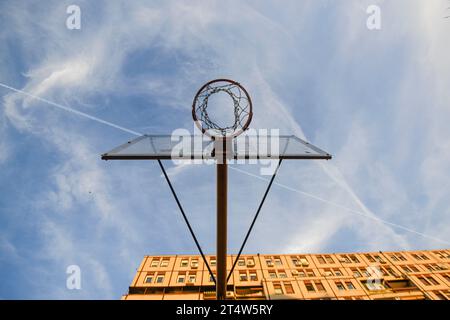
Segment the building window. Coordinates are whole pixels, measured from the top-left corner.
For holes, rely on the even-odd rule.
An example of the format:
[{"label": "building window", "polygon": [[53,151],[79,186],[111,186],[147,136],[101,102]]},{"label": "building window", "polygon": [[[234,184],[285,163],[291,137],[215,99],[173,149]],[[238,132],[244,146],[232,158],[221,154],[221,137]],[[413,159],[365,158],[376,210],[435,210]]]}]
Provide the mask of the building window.
[{"label": "building window", "polygon": [[158,267],[159,263],[159,259],[153,259],[151,263],[151,267],[156,267],[154,268]]},{"label": "building window", "polygon": [[442,275],[445,280],[450,283],[450,276],[445,274],[443,275]]},{"label": "building window", "polygon": [[258,280],[256,272],[250,272],[249,277],[250,275],[250,281],[256,281]]},{"label": "building window", "polygon": [[346,282],[347,289],[352,290],[356,289],[355,288],[353,284],[351,283],[353,282]]},{"label": "building window", "polygon": [[335,284],[338,289],[338,290],[342,291],[346,290],[345,289],[344,285],[340,282],[335,282]]},{"label": "building window", "polygon": [[184,274],[180,274],[179,276],[178,274],[177,283],[184,283],[185,281],[185,276]]},{"label": "building window", "polygon": [[307,259],[306,260],[306,256],[300,256],[300,264],[301,262],[302,266],[307,267],[309,266],[309,263]]},{"label": "building window", "polygon": [[350,255],[350,258],[353,263],[359,263],[360,262],[358,258],[354,255]]},{"label": "building window", "polygon": [[374,257],[377,262],[385,264],[383,263],[385,263],[383,259],[378,255],[375,255]]},{"label": "building window", "polygon": [[273,284],[274,288],[274,291],[275,295],[281,295],[283,294],[283,290],[281,286],[281,284],[275,283]]},{"label": "building window", "polygon": [[278,274],[279,278],[287,278],[287,276],[286,272],[282,271],[279,271]]},{"label": "building window", "polygon": [[331,256],[327,255],[325,256],[325,260],[326,260],[328,264],[333,264],[335,263]]},{"label": "building window", "polygon": [[369,262],[374,263],[376,262],[374,258],[369,254],[366,254],[365,256],[368,260]]},{"label": "building window", "polygon": [[161,262],[160,267],[167,267],[169,264],[169,259],[163,259]]},{"label": "building window", "polygon": [[420,261],[423,260],[429,260],[429,259],[426,255],[422,254],[412,254],[412,255],[415,259]]},{"label": "building window", "polygon": [[394,261],[405,261],[407,260],[402,254],[396,253],[394,255],[394,253],[390,255],[391,259]]},{"label": "building window", "polygon": [[362,276],[360,272],[356,269],[352,269],[353,275],[355,278],[358,278]]},{"label": "building window", "polygon": [[439,300],[447,300],[445,296],[439,292],[434,292],[438,299]]},{"label": "building window", "polygon": [[450,254],[448,254],[444,251],[436,251],[432,253],[436,254],[439,258],[444,259],[448,259],[450,258]]},{"label": "building window", "polygon": [[325,269],[324,272],[323,276],[324,275],[325,277],[329,277],[334,275],[333,274],[331,270],[329,269]]},{"label": "building window", "polygon": [[248,260],[247,258],[247,267],[250,267],[251,268],[255,266],[255,262],[253,258],[249,258]]},{"label": "building window", "polygon": [[387,267],[380,267],[381,273],[382,271],[383,276],[390,276],[388,275],[395,276],[396,278],[397,274],[391,269],[393,268]]},{"label": "building window", "polygon": [[335,272],[335,276],[342,276],[342,274],[340,270],[338,269],[334,270]]},{"label": "building window", "polygon": [[245,266],[245,260],[243,259],[239,259],[238,262],[238,266]]},{"label": "building window", "polygon": [[312,269],[306,269],[306,273],[308,277],[314,277],[315,275]]},{"label": "building window", "polygon": [[[214,282],[213,276],[211,275],[209,275],[209,282]],[[215,272],[214,275],[213,273],[214,277],[216,276]]]},{"label": "building window", "polygon": [[404,272],[408,273],[415,272],[419,272],[419,271],[415,266],[411,265],[405,265],[400,267],[402,268]]},{"label": "building window", "polygon": [[197,269],[199,264],[199,261],[196,259],[195,259],[191,261],[191,268],[193,269]]},{"label": "building window", "polygon": [[277,257],[277,258],[274,259],[275,263],[275,265],[280,266],[282,265],[282,263],[281,259]]},{"label": "building window", "polygon": [[326,263],[324,258],[321,256],[317,256],[317,259],[320,264],[325,264]]},{"label": "building window", "polygon": [[318,291],[325,291],[325,289],[321,281],[316,281],[318,282],[315,282],[316,287]]},{"label": "building window", "polygon": [[430,283],[423,277],[417,277],[422,283],[423,284],[426,286],[428,286],[432,284]]},{"label": "building window", "polygon": [[239,277],[240,281],[246,281],[248,280],[247,273],[245,272],[240,272]]},{"label": "building window", "polygon": [[407,273],[413,272],[411,270],[411,269],[408,268],[408,266],[402,266],[402,269]]},{"label": "building window", "polygon": [[210,265],[212,266],[216,266],[216,259],[215,258],[211,258],[210,261]]},{"label": "building window", "polygon": [[384,285],[380,282],[375,281],[367,282],[368,281],[364,282],[366,288],[370,290],[383,290],[385,289]]},{"label": "building window", "polygon": [[145,282],[146,283],[152,283],[153,279],[153,275],[148,275],[147,277],[146,275]]},{"label": "building window", "polygon": [[390,275],[396,277],[397,277],[397,275],[391,267],[387,267],[386,269],[389,274]]},{"label": "building window", "polygon": [[439,285],[439,283],[433,278],[435,277],[429,276],[426,277],[429,282],[433,285]]},{"label": "building window", "polygon": [[294,294],[294,290],[292,285],[290,283],[286,283],[285,281],[284,285],[284,289],[285,287],[286,294]]},{"label": "building window", "polygon": [[194,274],[190,274],[188,278],[188,283],[195,283],[196,281],[196,275]]},{"label": "building window", "polygon": [[301,264],[299,260],[297,260],[299,259],[295,257],[291,257],[291,260],[295,267],[296,266],[301,266]]},{"label": "building window", "polygon": [[268,258],[266,258],[265,262],[266,260],[266,265],[269,267],[273,267],[273,264],[272,259]]},{"label": "building window", "polygon": [[188,267],[189,261],[188,259],[182,259],[180,265],[180,267]]},{"label": "building window", "polygon": [[162,275],[158,275],[156,278],[156,283],[163,283],[164,281],[164,276]]},{"label": "building window", "polygon": [[308,292],[315,292],[314,285],[313,287],[312,283],[308,282],[305,282],[305,286]]}]

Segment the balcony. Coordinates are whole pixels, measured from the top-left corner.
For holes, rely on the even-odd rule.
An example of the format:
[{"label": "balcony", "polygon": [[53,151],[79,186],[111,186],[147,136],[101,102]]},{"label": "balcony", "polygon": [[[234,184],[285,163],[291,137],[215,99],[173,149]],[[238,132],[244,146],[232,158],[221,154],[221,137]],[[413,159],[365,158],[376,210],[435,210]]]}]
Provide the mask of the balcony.
[{"label": "balcony", "polygon": [[385,280],[375,286],[374,284],[364,284],[367,289],[369,289],[369,294],[373,294],[376,295],[380,294],[387,295],[394,293],[410,293],[420,291],[420,290],[413,282],[408,279],[401,279],[397,280]]},{"label": "balcony", "polygon": [[393,292],[401,292],[416,291],[420,289],[413,283],[413,282],[408,279],[403,279],[399,280],[389,280],[385,281],[385,286],[390,290]]},{"label": "balcony", "polygon": [[236,299],[265,299],[265,297],[264,292],[262,287],[237,287],[235,291]]},{"label": "balcony", "polygon": [[[203,299],[206,300],[216,300],[216,291],[204,291],[203,294]],[[235,300],[235,297],[234,292],[230,291],[227,291],[226,295],[226,299],[229,300]]]}]

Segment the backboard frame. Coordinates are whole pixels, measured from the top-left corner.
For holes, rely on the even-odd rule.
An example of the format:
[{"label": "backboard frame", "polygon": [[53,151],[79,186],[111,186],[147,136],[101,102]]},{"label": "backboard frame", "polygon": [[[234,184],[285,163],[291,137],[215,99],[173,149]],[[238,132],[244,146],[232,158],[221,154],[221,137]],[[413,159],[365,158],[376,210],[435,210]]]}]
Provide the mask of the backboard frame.
[{"label": "backboard frame", "polygon": [[[173,138],[186,137],[190,137],[190,139],[202,139],[201,136],[193,136],[150,135],[146,134],[129,141],[101,155],[101,160],[183,160],[206,159],[204,160],[215,159],[215,155],[203,152],[190,154],[190,156],[182,156],[174,157],[173,154],[166,149],[163,153],[155,147],[153,139],[167,139],[167,142],[174,143]],[[237,154],[237,140],[233,138],[233,153],[230,157],[230,159],[238,160],[243,159],[247,160],[254,159],[287,159],[291,160],[314,159],[319,159],[328,160],[332,158],[330,154],[311,144],[293,135],[281,135],[275,138],[287,139],[284,151],[280,151],[279,154],[275,156],[268,154],[261,155],[257,153],[255,154],[245,153]],[[135,146],[144,139],[148,139],[153,148],[153,153],[146,152],[140,153],[123,153],[125,149]],[[296,154],[286,154],[289,143],[295,143],[300,147],[304,147],[308,152]],[[214,143],[214,140],[206,140],[201,140],[206,143]],[[258,136],[243,136],[246,138],[252,139]],[[270,140],[270,136],[265,138]]]}]

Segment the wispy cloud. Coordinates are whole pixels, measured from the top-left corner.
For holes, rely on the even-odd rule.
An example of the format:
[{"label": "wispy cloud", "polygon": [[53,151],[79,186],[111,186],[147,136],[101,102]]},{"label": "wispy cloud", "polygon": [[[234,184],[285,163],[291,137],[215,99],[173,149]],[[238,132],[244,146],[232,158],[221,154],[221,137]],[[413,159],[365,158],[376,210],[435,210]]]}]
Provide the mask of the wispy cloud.
[{"label": "wispy cloud", "polygon": [[[34,288],[22,297],[71,298],[115,298],[125,291],[143,254],[196,252],[157,167],[145,162],[101,162],[99,155],[149,126],[159,133],[181,127],[192,128],[189,110],[194,93],[203,82],[219,76],[237,79],[250,91],[255,107],[254,128],[275,128],[304,137],[335,155],[331,163],[317,164],[303,162],[283,164],[276,182],[341,205],[342,209],[274,186],[248,245],[248,251],[306,251],[379,250],[442,246],[438,242],[382,222],[387,221],[446,240],[448,233],[448,193],[444,173],[449,171],[448,130],[449,44],[438,4],[425,4],[418,1],[382,2],[383,29],[372,33],[365,28],[364,2],[341,5],[326,1],[272,3],[196,1],[185,4],[167,1],[155,3],[128,2],[80,2],[83,15],[82,31],[70,31],[64,28],[65,2],[49,1],[33,9],[24,3],[3,3],[0,35],[4,48],[1,52],[1,82],[28,92],[29,96],[3,88],[2,128],[0,142],[0,161],[19,180],[22,200],[27,194],[27,206],[15,205],[10,201],[20,192],[11,187],[0,200],[2,231],[8,230],[0,248],[2,256],[26,254],[32,248],[33,267],[23,267],[18,261],[14,268],[42,276],[27,284]],[[214,172],[211,167],[194,166],[170,167],[182,200],[207,251],[214,252],[214,198]],[[266,183],[252,177],[229,173],[233,186],[230,190],[230,247],[237,248]],[[70,292],[65,287],[65,266],[79,263],[86,279],[82,292]],[[33,241],[10,236],[19,230],[29,235]],[[99,125],[96,119],[119,127]],[[348,213],[348,207],[367,216]],[[34,223],[20,225],[19,217]],[[265,241],[269,233],[276,241]],[[245,169],[257,173],[255,167]]]}]

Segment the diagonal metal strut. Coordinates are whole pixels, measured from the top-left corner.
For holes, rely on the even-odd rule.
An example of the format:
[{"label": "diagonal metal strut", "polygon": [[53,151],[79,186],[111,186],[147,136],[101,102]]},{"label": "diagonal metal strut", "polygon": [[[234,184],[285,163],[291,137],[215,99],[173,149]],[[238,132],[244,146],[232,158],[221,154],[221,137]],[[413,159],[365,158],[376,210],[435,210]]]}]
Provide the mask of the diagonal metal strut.
[{"label": "diagonal metal strut", "polygon": [[214,284],[216,284],[216,279],[213,273],[210,268],[205,256],[199,243],[191,226],[182,206],[174,189],[172,185],[164,167],[160,159],[157,159],[158,163],[163,173],[171,191],[174,197],[182,215],[187,226],[200,253],[205,264],[206,265],[212,280],[213,280]]},{"label": "diagonal metal strut", "polygon": [[227,284],[232,274],[244,248],[251,232],[258,217],[262,207],[264,203],[270,189],[277,174],[282,162],[282,158],[280,158],[277,167],[274,172],[269,183],[267,188],[264,194],[260,204],[255,215],[246,235],[244,240],[240,248],[239,252],[235,261],[234,262],[229,274],[227,278]]}]

